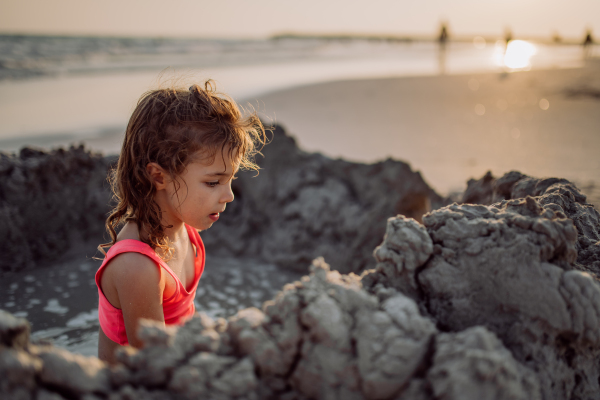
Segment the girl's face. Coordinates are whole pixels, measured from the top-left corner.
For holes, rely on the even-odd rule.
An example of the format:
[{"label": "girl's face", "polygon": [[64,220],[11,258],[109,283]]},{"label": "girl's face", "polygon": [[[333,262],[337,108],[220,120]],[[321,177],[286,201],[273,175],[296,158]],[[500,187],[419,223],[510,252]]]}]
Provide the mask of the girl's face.
[{"label": "girl's face", "polygon": [[181,221],[199,230],[209,229],[219,218],[219,214],[225,210],[227,204],[235,199],[230,185],[239,166],[233,163],[228,154],[227,148],[222,152],[217,152],[211,165],[201,161],[190,163],[178,178],[179,184],[179,190],[175,191],[176,185],[172,180],[165,186],[167,197],[167,206],[163,216],[169,218],[169,223]]}]

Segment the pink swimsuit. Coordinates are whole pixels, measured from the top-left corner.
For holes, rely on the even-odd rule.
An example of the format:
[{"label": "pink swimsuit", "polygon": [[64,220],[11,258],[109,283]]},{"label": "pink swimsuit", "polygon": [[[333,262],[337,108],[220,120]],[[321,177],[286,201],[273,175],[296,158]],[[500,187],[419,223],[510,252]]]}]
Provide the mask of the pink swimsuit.
[{"label": "pink swimsuit", "polygon": [[190,239],[196,248],[195,264],[195,278],[192,284],[193,289],[189,292],[184,288],[180,280],[170,268],[156,253],[149,245],[138,240],[128,239],[117,242],[109,250],[102,264],[95,275],[95,280],[98,287],[99,299],[98,309],[100,326],[108,338],[121,345],[128,344],[122,310],[115,307],[107,300],[101,289],[101,277],[104,269],[115,256],[127,252],[136,252],[147,256],[171,275],[177,284],[176,292],[168,298],[163,298],[163,312],[166,325],[180,324],[195,313],[194,300],[198,283],[204,269],[205,259],[205,251],[203,243],[197,231],[189,226],[185,225]]}]

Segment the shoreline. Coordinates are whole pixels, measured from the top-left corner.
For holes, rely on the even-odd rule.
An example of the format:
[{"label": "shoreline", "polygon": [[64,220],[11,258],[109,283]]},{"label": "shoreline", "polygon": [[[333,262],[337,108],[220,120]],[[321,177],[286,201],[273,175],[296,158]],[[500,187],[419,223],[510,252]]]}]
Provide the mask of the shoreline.
[{"label": "shoreline", "polygon": [[[576,182],[593,200],[596,205],[600,204],[600,163],[592,155],[600,151],[600,140],[593,130],[600,125],[595,94],[600,93],[600,61],[588,60],[584,68],[540,69],[510,73],[473,73],[442,75],[376,77],[312,83],[280,89],[239,102],[256,106],[262,118],[284,125],[306,151],[319,152],[327,156],[356,162],[371,163],[390,158],[407,162],[416,170],[420,171],[427,182],[444,196],[463,191],[469,178],[478,179],[489,170],[498,177],[512,169],[533,176],[561,176]],[[88,148],[108,154],[118,153],[124,128],[115,127],[110,129],[61,131],[36,137],[0,139],[0,146],[13,151],[34,141],[48,148],[84,141]],[[549,100],[549,109],[542,110],[539,102],[543,99]],[[136,85],[141,85],[149,79],[149,75],[137,78]],[[57,106],[68,97],[71,93],[58,99]],[[98,78],[98,88],[106,82]],[[123,76],[120,85],[127,81]]]},{"label": "shoreline", "polygon": [[[86,68],[71,70],[74,66],[68,63],[58,66],[51,78],[0,81],[0,120],[4,121],[0,129],[0,148],[6,139],[39,136],[71,135],[72,140],[88,140],[102,130],[124,129],[127,120],[141,93],[162,83],[199,81],[210,78],[217,83],[218,90],[227,93],[237,100],[253,100],[275,91],[346,79],[366,79],[386,77],[423,76],[435,76],[439,74],[475,74],[501,71],[496,62],[498,50],[492,43],[479,50],[469,43],[451,43],[441,52],[438,43],[403,44],[393,45],[378,43],[335,43],[325,46],[317,45],[310,40],[299,47],[275,43],[260,49],[270,56],[259,62],[254,57],[248,62],[242,62],[249,49],[231,54],[228,63],[218,62],[219,46],[207,55],[210,60],[183,61],[175,57],[165,58],[164,54],[153,60],[129,58],[125,70],[112,69],[111,58],[84,62]],[[579,67],[582,62],[582,49],[577,46],[553,46],[538,44],[538,53],[531,58],[532,69],[537,70],[555,67]],[[598,53],[599,45],[592,53]],[[37,118],[30,118],[33,112]]]}]

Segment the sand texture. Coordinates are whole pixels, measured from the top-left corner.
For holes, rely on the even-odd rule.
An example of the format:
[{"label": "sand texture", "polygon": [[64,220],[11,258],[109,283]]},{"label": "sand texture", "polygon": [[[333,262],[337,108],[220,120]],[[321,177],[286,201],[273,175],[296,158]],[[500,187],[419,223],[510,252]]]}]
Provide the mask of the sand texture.
[{"label": "sand texture", "polygon": [[116,161],[116,157],[107,157],[88,151],[81,146],[49,151],[32,148],[24,148],[17,154],[0,153],[0,242],[3,256],[0,260],[0,271],[15,271],[47,264],[63,254],[74,244],[92,238],[99,243],[102,239],[104,221],[108,212],[111,195],[106,179],[108,168]]},{"label": "sand texture", "polygon": [[11,398],[162,399],[442,399],[600,399],[600,285],[596,277],[600,266],[590,258],[578,259],[579,242],[592,242],[596,258],[600,255],[600,215],[570,182],[505,178],[508,193],[523,193],[524,198],[506,199],[491,205],[453,204],[424,215],[423,224],[400,215],[389,219],[383,241],[375,250],[376,268],[359,275],[333,272],[321,257],[312,262],[309,275],[283,288],[273,300],[264,303],[262,309],[248,308],[227,319],[213,320],[200,313],[180,328],[166,328],[144,320],[140,335],[146,345],[140,351],[128,347],[118,350],[118,365],[109,367],[95,358],[76,356],[45,344],[30,344],[27,322],[0,311],[0,372],[3,376],[0,393]]},{"label": "sand texture", "polygon": [[421,175],[411,170],[410,166],[402,161],[390,160],[370,165],[330,159],[319,154],[305,152],[298,148],[293,138],[277,127],[272,140],[263,150],[264,157],[257,159],[261,169],[259,175],[252,171],[241,173],[232,185],[236,200],[229,204],[219,223],[201,234],[207,248],[219,254],[241,257],[259,257],[283,267],[303,272],[313,259],[320,256],[325,257],[334,268],[342,272],[358,272],[373,267],[372,250],[378,243],[384,232],[385,222],[390,215],[401,214],[418,219],[427,212],[448,203],[426,184]]},{"label": "sand texture", "polygon": [[[419,219],[426,212],[446,204],[445,200],[427,185],[419,173],[412,171],[409,165],[401,161],[390,160],[370,165],[330,159],[321,155],[304,152],[297,147],[294,140],[277,126],[272,141],[264,149],[258,162],[262,169],[259,175],[250,171],[242,172],[232,185],[236,200],[228,206],[218,224],[201,234],[210,255],[262,258],[283,267],[303,272],[314,257],[325,256],[337,270],[358,272],[373,266],[371,252],[383,235],[386,218],[398,213]],[[105,218],[110,209],[111,190],[106,180],[108,168],[116,162],[116,157],[106,157],[78,148],[47,152],[26,147],[17,155],[2,154],[0,161],[0,211],[5,217],[0,220],[0,239],[5,257],[0,260],[0,270],[17,271],[47,264],[68,250],[74,240],[95,238],[97,244],[107,241],[103,235]]]}]

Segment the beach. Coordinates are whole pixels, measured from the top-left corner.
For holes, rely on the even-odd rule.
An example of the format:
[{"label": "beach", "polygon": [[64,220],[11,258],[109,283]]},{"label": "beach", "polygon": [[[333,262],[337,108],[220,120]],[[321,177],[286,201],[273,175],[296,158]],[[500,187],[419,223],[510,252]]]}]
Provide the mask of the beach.
[{"label": "beach", "polygon": [[[513,169],[534,177],[560,177],[574,181],[597,209],[600,205],[600,112],[600,65],[597,59],[576,61],[581,49],[573,47],[541,47],[540,53],[551,55],[543,65],[532,62],[533,70],[510,72],[491,64],[492,48],[481,53],[469,43],[450,46],[445,65],[438,64],[438,49],[436,43],[390,45],[355,43],[348,47],[340,43],[328,46],[314,45],[313,54],[326,48],[327,56],[316,55],[308,61],[295,55],[284,62],[246,66],[236,64],[204,67],[198,79],[214,78],[218,89],[230,94],[240,105],[256,109],[265,122],[281,124],[295,139],[301,150],[321,153],[329,157],[368,163],[391,158],[409,163],[438,194],[459,200],[470,178],[480,178],[490,169],[496,178]],[[159,70],[137,68],[130,71],[88,73],[70,72],[63,75],[0,81],[0,151],[16,152],[27,144],[48,149],[80,143],[106,155],[119,153],[126,122],[140,94],[158,84]],[[32,321],[35,339],[53,339],[59,345],[84,354],[94,354],[97,329],[93,273],[97,266],[90,258],[94,253],[97,241],[77,253],[49,263],[38,271],[4,276],[0,306]],[[232,315],[239,307],[258,306],[294,277],[275,270],[273,259],[248,262],[245,258],[213,258],[214,282],[208,274],[204,284],[215,294],[230,283],[226,271],[256,271],[279,278],[268,282],[259,280],[241,283],[249,289],[221,298],[202,295],[196,305],[214,317]],[[320,194],[329,199],[333,193],[348,206],[358,194],[326,188]],[[383,193],[396,194],[411,183],[395,174],[394,189]],[[327,210],[328,201],[324,201],[321,217],[345,216],[339,207]],[[386,174],[366,175],[363,193],[379,179],[385,181]],[[53,284],[43,293],[38,288],[42,282],[69,278],[66,285]],[[305,182],[309,191],[297,203],[310,204],[303,199],[314,198],[314,182]],[[303,188],[291,179],[286,183],[297,191]],[[565,57],[562,64],[553,64],[568,50],[571,58]],[[73,308],[69,299],[87,299]],[[364,44],[363,54],[349,58]],[[305,221],[319,221],[312,212]],[[332,175],[320,174],[317,178],[324,181]],[[24,288],[26,295],[18,297],[16,292]],[[276,206],[277,210],[287,210],[287,204]],[[386,218],[400,211],[389,211]],[[375,196],[380,192],[359,194]],[[330,55],[339,50],[341,57]],[[284,158],[286,168],[291,161]]]},{"label": "beach", "polygon": [[[495,45],[478,50],[468,43],[452,43],[442,55],[435,43],[393,44],[303,41],[263,44],[274,54],[285,54],[278,63],[268,59],[262,64],[208,64],[200,68],[166,70],[164,74],[133,57],[128,63],[136,67],[128,71],[115,61],[108,67],[84,60],[78,70],[55,76],[52,68],[45,77],[0,81],[0,151],[17,151],[25,145],[53,148],[78,143],[105,154],[115,154],[119,152],[127,119],[142,92],[177,79],[199,81],[214,79],[218,90],[228,93],[240,104],[256,109],[264,120],[281,124],[296,138],[303,149],[360,162],[373,162],[389,157],[407,162],[422,173],[427,182],[443,196],[463,192],[468,179],[481,177],[489,169],[497,177],[510,170],[518,170],[528,175],[565,177],[577,183],[595,204],[600,204],[600,161],[596,156],[600,150],[598,99],[600,72],[598,56],[584,61],[581,49],[575,46],[553,46],[537,44],[538,53],[530,59],[532,70],[511,72],[493,62],[498,53]],[[94,67],[96,72],[76,72]]]},{"label": "beach", "polygon": [[427,182],[443,195],[463,191],[469,178],[479,178],[489,170],[497,177],[513,169],[535,177],[562,177],[575,181],[595,205],[600,205],[600,101],[600,63],[588,62],[584,68],[456,75],[350,80],[317,84],[283,90],[259,97],[253,104],[258,104],[264,116],[282,125],[297,138],[300,146],[309,151],[319,151],[329,156],[364,162],[371,162],[389,157],[406,161],[415,169],[420,171]]},{"label": "beach", "polygon": [[148,8],[132,2],[26,1],[6,0],[0,18],[0,295],[0,399],[60,399],[379,400],[600,400],[600,1],[558,2],[363,2],[309,1],[155,2]]}]

